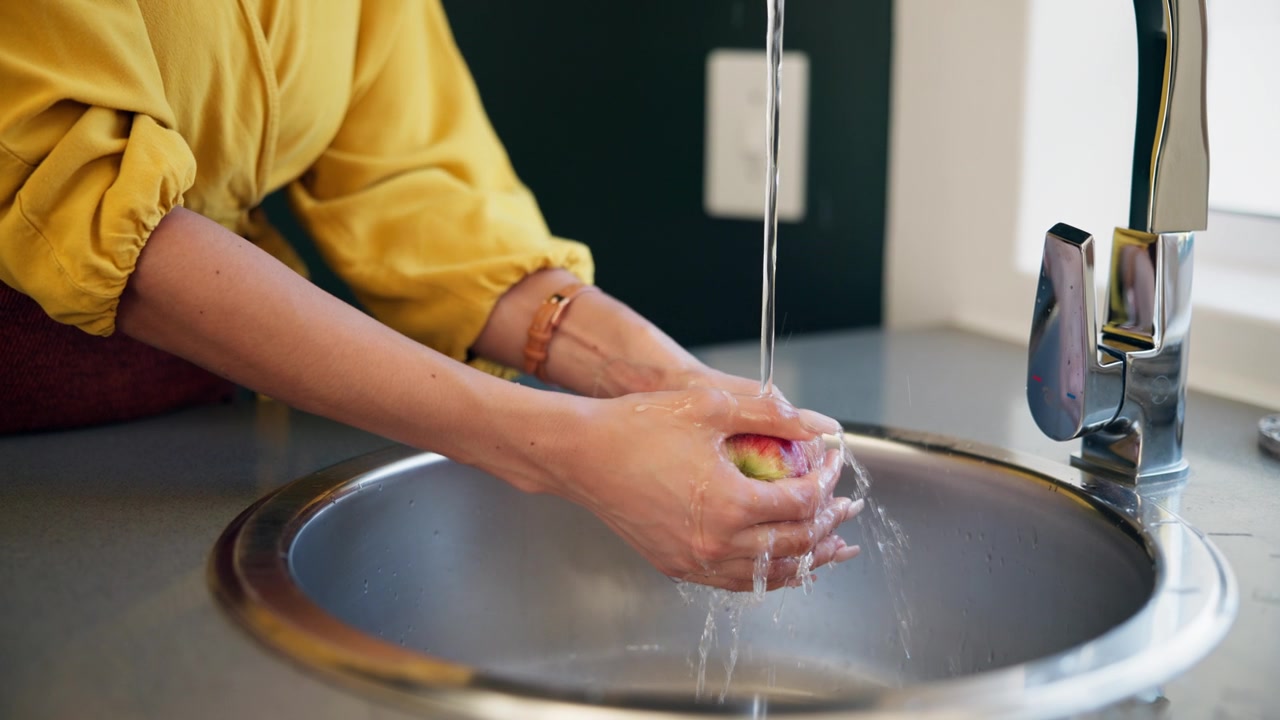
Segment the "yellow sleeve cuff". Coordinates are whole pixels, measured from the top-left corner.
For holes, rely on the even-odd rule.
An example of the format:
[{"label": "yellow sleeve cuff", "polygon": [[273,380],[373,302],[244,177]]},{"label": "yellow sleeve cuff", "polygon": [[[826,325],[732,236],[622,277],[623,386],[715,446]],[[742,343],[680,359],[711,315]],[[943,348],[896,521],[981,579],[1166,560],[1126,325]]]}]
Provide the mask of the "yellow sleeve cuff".
[{"label": "yellow sleeve cuff", "polygon": [[196,161],[180,134],[160,126],[152,117],[90,106],[74,121],[69,130],[37,165],[28,165],[12,154],[0,153],[0,173],[9,185],[16,176],[18,189],[9,203],[0,207],[0,280],[35,299],[53,319],[104,337],[113,333],[118,302],[143,246],[158,223],[176,205],[195,181]]}]

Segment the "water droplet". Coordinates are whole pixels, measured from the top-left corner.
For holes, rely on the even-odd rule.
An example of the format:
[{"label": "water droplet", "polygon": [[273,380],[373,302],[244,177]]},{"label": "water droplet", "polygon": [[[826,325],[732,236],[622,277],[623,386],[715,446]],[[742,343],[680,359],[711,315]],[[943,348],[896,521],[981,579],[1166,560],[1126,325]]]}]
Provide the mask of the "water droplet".
[{"label": "water droplet", "polygon": [[416,500],[412,499],[409,502],[410,507],[413,507],[415,504]]}]

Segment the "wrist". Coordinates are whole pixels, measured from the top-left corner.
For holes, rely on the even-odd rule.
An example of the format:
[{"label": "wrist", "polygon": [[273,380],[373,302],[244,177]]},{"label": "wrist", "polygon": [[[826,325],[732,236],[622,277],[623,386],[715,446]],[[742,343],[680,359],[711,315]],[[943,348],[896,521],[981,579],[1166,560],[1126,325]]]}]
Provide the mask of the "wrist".
[{"label": "wrist", "polygon": [[546,378],[559,385],[595,397],[615,397],[626,394],[673,388],[673,379],[695,372],[701,363],[666,334],[620,301],[603,293],[594,293],[581,297],[564,319],[548,346],[548,357],[545,364]]},{"label": "wrist", "polygon": [[578,451],[591,426],[592,400],[570,394],[545,391],[510,383],[510,392],[489,399],[490,406],[475,416],[492,419],[472,444],[466,463],[504,480],[524,492],[566,495],[564,466]]},{"label": "wrist", "polygon": [[549,381],[546,369],[546,362],[548,358],[548,346],[573,303],[580,296],[594,292],[600,292],[599,288],[574,280],[549,295],[537,308],[527,333],[527,341],[523,350],[524,361],[523,372],[545,382]]}]

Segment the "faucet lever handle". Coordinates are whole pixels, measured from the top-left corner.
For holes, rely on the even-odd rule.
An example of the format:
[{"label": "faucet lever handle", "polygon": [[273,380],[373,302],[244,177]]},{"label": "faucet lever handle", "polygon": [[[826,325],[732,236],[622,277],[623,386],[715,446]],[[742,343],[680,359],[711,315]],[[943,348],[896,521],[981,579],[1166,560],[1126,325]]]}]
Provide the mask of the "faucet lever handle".
[{"label": "faucet lever handle", "polygon": [[1094,241],[1090,234],[1064,223],[1057,223],[1046,235],[1032,321],[1028,355],[1027,398],[1034,420],[1047,436],[1060,441],[1072,439],[1101,429],[1117,416],[1123,399],[1125,356],[1099,343],[1094,282]]}]

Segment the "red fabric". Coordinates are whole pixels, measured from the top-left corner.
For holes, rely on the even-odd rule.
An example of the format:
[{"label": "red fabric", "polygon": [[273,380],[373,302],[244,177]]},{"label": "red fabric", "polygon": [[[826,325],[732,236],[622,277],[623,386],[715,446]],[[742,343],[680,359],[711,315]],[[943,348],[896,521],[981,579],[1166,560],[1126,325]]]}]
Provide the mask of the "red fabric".
[{"label": "red fabric", "polygon": [[96,337],[50,319],[32,299],[0,283],[0,433],[71,428],[146,417],[193,405],[225,401],[234,394],[235,385],[184,360],[116,333],[108,338]]}]

